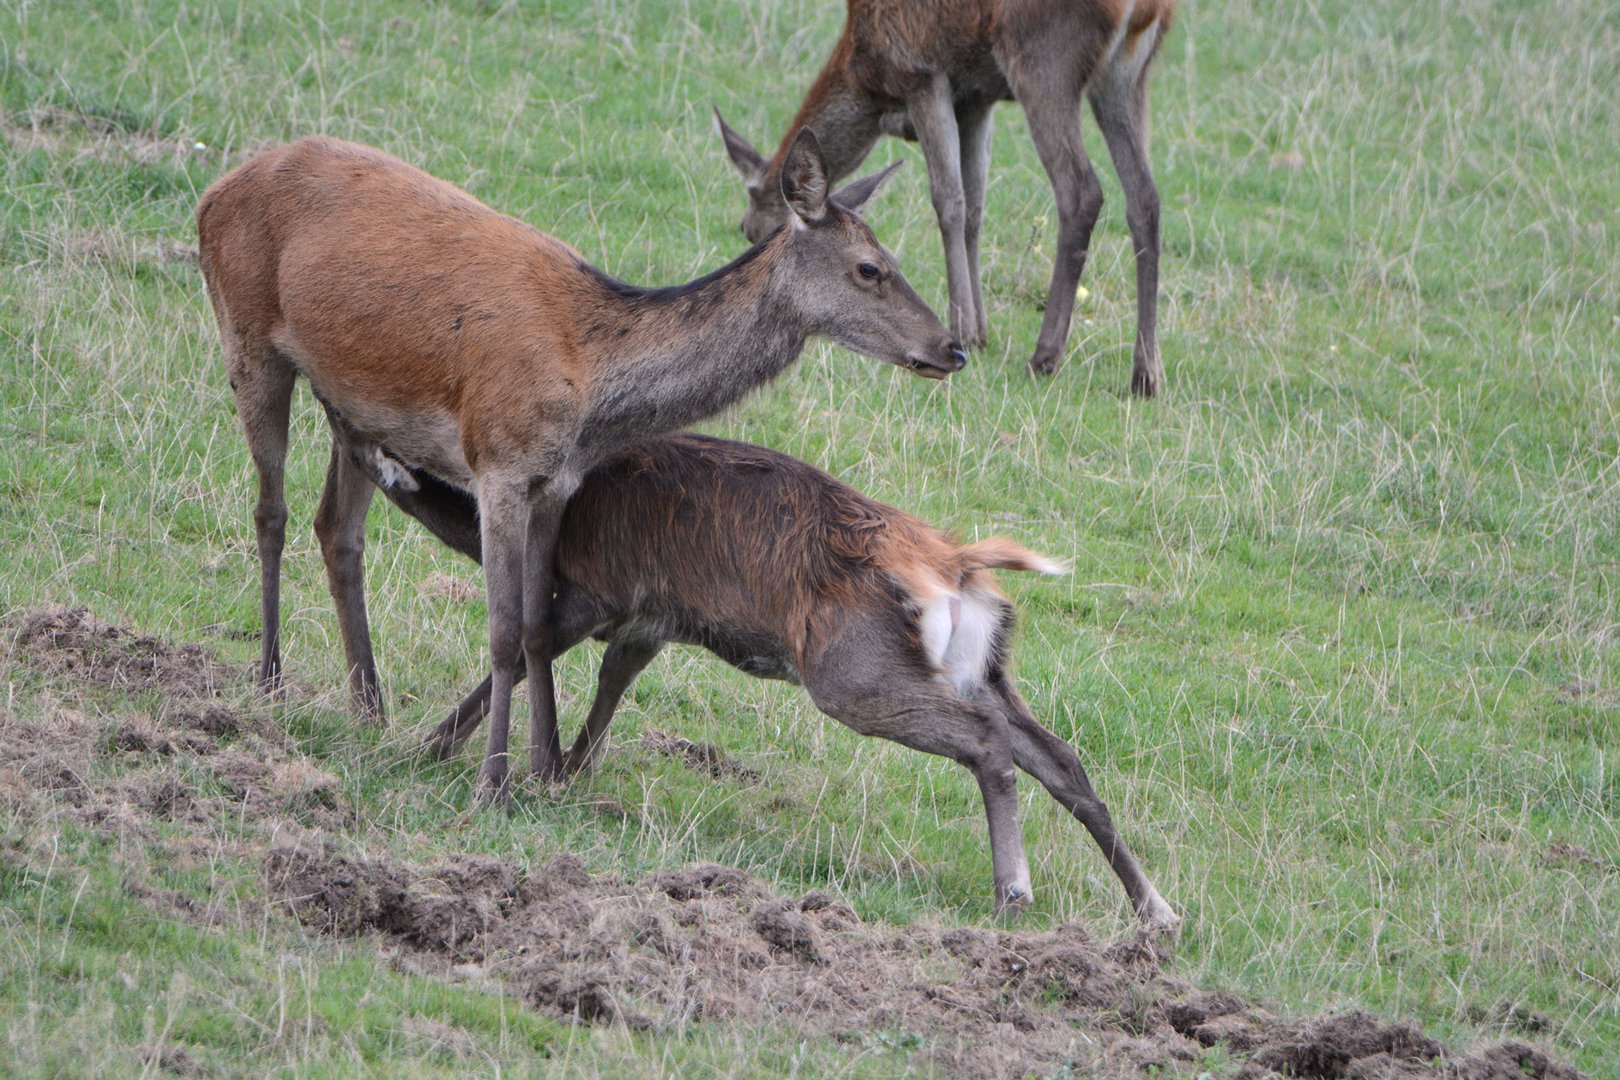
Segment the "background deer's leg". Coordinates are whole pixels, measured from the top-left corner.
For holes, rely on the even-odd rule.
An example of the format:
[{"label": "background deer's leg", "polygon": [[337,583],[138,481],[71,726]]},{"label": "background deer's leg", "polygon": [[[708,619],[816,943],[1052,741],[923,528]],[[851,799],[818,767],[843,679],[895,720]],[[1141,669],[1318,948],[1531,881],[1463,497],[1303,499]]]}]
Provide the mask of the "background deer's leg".
[{"label": "background deer's leg", "polygon": [[949,321],[953,335],[965,343],[975,335],[978,324],[965,236],[966,210],[961,154],[961,140],[948,81],[940,74],[907,100],[907,107],[926,161],[930,189],[944,244],[950,305]]},{"label": "background deer's leg", "polygon": [[986,344],[988,337],[987,312],[982,294],[980,259],[980,236],[989,166],[993,121],[992,106],[986,106],[958,116],[961,170],[964,201],[964,238],[975,317],[973,332],[960,340],[969,347],[980,347]]},{"label": "background deer's leg", "polygon": [[1124,192],[1128,224],[1135,252],[1138,317],[1133,357],[1132,391],[1142,396],[1152,397],[1163,384],[1164,373],[1156,336],[1157,298],[1160,246],[1160,203],[1148,156],[1146,113],[1146,58],[1139,67],[1132,68],[1121,61],[1095,85],[1090,92],[1091,103]]},{"label": "background deer's leg", "polygon": [[[1030,366],[1038,374],[1055,374],[1065,357],[1077,287],[1086,261],[1090,240],[1103,203],[1102,189],[1085,152],[1080,125],[1080,105],[1088,71],[1076,71],[1069,56],[1042,63],[1039,55],[1026,55],[1009,73],[1013,89],[1026,114],[1031,136],[1051,183],[1057,211],[1058,235],[1044,318]],[[1056,48],[1060,43],[1046,43],[1043,48]]]}]

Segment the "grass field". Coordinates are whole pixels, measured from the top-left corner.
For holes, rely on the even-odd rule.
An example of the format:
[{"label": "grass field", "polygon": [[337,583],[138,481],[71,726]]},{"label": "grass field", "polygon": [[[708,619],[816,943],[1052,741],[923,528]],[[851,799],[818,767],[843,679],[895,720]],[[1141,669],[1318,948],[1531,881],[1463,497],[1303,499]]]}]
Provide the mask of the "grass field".
[{"label": "grass field", "polygon": [[[1077,745],[1149,874],[1186,919],[1175,966],[1184,977],[1298,1010],[1363,1005],[1464,1045],[1517,1026],[1593,1076],[1620,1076],[1620,226],[1620,13],[1605,4],[1204,1],[1187,5],[1155,71],[1153,157],[1163,203],[1162,340],[1169,390],[1146,404],[1127,395],[1135,299],[1122,200],[1089,117],[1086,131],[1107,193],[1065,370],[1049,381],[1027,375],[1056,232],[1049,191],[1016,108],[1000,110],[983,243],[992,342],[942,386],[825,346],[708,429],[788,451],[966,538],[998,532],[1075,564],[1068,578],[1004,582],[1023,610],[1018,677],[1037,714]],[[616,277],[647,284],[689,280],[738,254],[743,195],[712,126],[711,103],[756,144],[772,145],[838,32],[833,0],[507,0],[203,3],[186,0],[0,0],[0,612],[64,603],[172,642],[199,642],[241,671],[257,653],[253,484],[199,274],[183,257],[200,191],[257,146],[318,131],[382,146],[574,245]],[[269,715],[339,779],[356,812],[348,843],[411,860],[471,850],[534,866],[567,848],[600,873],[630,875],[704,859],[734,865],[791,889],[827,890],[870,921],[990,923],[990,863],[977,791],[963,769],[846,733],[789,688],[750,680],[691,649],[666,651],[625,700],[616,742],[656,727],[714,744],[765,781],[702,777],[676,762],[610,752],[603,772],[556,793],[525,787],[514,820],[464,814],[477,759],[431,766],[416,741],[484,667],[483,605],[445,582],[482,580],[378,499],[367,554],[373,625],[393,720],[383,732],[349,720],[336,627],[310,525],[327,454],[319,408],[300,390],[289,467],[284,649],[293,693]],[[902,1051],[701,1025],[662,1037],[555,1025],[507,1000],[394,972],[369,944],[310,941],[276,918],[245,934],[156,916],[127,890],[127,859],[154,858],[162,839],[116,838],[0,800],[0,1074],[117,1075],[142,1064],[134,1048],[182,1031],[194,1057],[223,1074],[436,1075],[466,1068],[575,1075],[883,1075],[908,1067]],[[1037,895],[1030,926],[1080,920],[1109,937],[1130,924],[1122,894],[1078,824],[1026,782],[1025,831]],[[943,261],[916,147],[888,140],[870,161],[910,160],[869,216],[926,300],[944,306]],[[68,706],[96,725],[156,706],[146,698],[68,689],[0,653],[5,716],[40,719]],[[173,890],[252,896],[253,875],[225,864],[169,870]],[[599,652],[592,646],[558,665],[565,729],[580,720]],[[458,1028],[476,1049],[472,1067],[400,1023],[404,1015]]]}]

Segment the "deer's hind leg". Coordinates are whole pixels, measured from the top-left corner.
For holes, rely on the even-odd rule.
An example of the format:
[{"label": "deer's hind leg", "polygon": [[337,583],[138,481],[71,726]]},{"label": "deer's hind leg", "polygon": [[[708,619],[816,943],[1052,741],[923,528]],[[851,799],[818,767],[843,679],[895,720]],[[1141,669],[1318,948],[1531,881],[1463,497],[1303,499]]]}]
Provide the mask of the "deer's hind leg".
[{"label": "deer's hind leg", "polygon": [[1028,27],[998,56],[1015,96],[1026,114],[1031,137],[1052,187],[1058,219],[1058,234],[1044,317],[1030,367],[1036,374],[1054,374],[1064,362],[1078,283],[1087,259],[1091,237],[1103,204],[1102,189],[1085,150],[1079,118],[1084,92],[1110,39],[1108,28],[1087,21],[1081,4],[1046,23]]},{"label": "deer's hind leg", "polygon": [[950,758],[970,770],[979,786],[987,817],[993,868],[995,906],[998,915],[1008,915],[1028,904],[1032,891],[1018,815],[1015,769],[1007,723],[999,711],[962,700],[929,668],[923,658],[894,643],[905,639],[875,635],[855,626],[805,674],[805,683],[820,710],[861,734],[888,739],[921,751]]},{"label": "deer's hind leg", "polygon": [[995,672],[981,695],[998,701],[1009,728],[1012,753],[1018,766],[1041,782],[1048,792],[1087,828],[1124,887],[1140,920],[1149,928],[1164,929],[1176,926],[1181,920],[1156,889],[1116,831],[1109,810],[1096,793],[1075,749],[1038,722],[1003,672]]},{"label": "deer's hind leg", "polygon": [[1147,145],[1146,84],[1149,66],[1159,41],[1156,26],[1131,43],[1129,52],[1117,55],[1088,91],[1096,119],[1107,143],[1125,198],[1128,225],[1135,253],[1138,313],[1137,332],[1133,353],[1132,392],[1145,397],[1153,396],[1165,381],[1156,334],[1160,239],[1160,200],[1152,173]]}]

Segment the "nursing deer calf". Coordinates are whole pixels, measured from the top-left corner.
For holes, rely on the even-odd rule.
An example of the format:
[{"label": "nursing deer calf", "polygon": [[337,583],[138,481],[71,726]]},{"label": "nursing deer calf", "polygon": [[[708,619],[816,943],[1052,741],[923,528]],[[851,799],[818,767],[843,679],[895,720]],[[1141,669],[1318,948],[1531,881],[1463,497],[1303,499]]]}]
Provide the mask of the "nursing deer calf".
[{"label": "nursing deer calf", "polygon": [[1128,226],[1135,250],[1138,316],[1131,387],[1136,394],[1153,396],[1165,379],[1156,336],[1160,207],[1147,150],[1146,83],[1149,67],[1173,18],[1174,0],[847,0],[847,22],[832,55],[809,90],[776,153],[767,158],[719,120],[727,151],[745,181],[750,203],[742,228],[752,241],[778,226],[787,214],[776,184],[799,130],[815,128],[834,179],[851,173],[883,133],[916,139],[923,153],[945,250],[952,328],[969,345],[984,344],[988,324],[980,286],[979,241],[995,102],[1015,99],[1025,111],[1029,132],[1053,189],[1058,219],[1057,245],[1043,322],[1030,365],[1037,373],[1054,373],[1063,361],[1077,288],[1104,196],[1080,137],[1080,107],[1089,99],[1124,191]]},{"label": "nursing deer calf", "polygon": [[[507,756],[511,693],[521,659],[531,683],[531,758],[535,772],[554,776],[562,767],[549,665],[553,552],[564,505],[590,466],[637,440],[681,428],[720,411],[791,364],[815,334],[929,377],[943,377],[966,362],[960,347],[914,292],[859,213],[892,168],[830,195],[827,169],[813,134],[797,135],[779,174],[785,224],[725,267],[685,285],[655,290],[628,286],[591,267],[575,249],[378,150],[315,136],[261,153],[208,188],[198,210],[200,262],[221,333],[226,364],[258,478],[257,531],[263,611],[262,683],[279,682],[279,575],[287,513],[282,491],[291,397],[301,374],[331,415],[349,430],[476,497],[480,510],[493,674],[491,722],[479,787],[480,801],[509,801]],[[358,573],[371,484],[348,455],[335,455],[317,520],[331,574]],[[362,594],[355,591],[338,608],[353,689],[362,711],[382,716]]]},{"label": "nursing deer calf", "polygon": [[[589,716],[562,765],[569,774],[594,763],[623,692],[668,641],[701,646],[749,674],[803,684],[820,710],[857,731],[951,758],[974,773],[987,813],[998,912],[1026,903],[1032,890],[1018,820],[1014,765],[1031,774],[1091,832],[1145,924],[1168,928],[1179,921],[1120,838],[1074,749],[1038,722],[1008,676],[1008,644],[1015,614],[989,572],[995,568],[1058,572],[1059,566],[1003,538],[960,546],[922,521],[869,498],[811,466],[765,448],[683,433],[648,441],[591,469],[565,511],[557,547],[551,647],[557,655],[592,635],[608,642]],[[345,457],[453,549],[480,560],[479,506],[471,496],[338,425],[334,455]],[[448,756],[475,730],[488,707],[492,682],[486,680],[437,728],[431,746]],[[338,593],[359,595],[361,580],[337,567]]]}]

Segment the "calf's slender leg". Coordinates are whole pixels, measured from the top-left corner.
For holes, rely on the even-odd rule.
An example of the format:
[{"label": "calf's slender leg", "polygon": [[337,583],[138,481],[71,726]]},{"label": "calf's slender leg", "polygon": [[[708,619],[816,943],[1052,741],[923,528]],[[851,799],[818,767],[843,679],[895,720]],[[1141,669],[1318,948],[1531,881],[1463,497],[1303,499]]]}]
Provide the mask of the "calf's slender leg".
[{"label": "calf's slender leg", "polygon": [[997,673],[987,690],[999,701],[1009,729],[1012,755],[1018,766],[1041,782],[1052,796],[1087,828],[1120,880],[1140,920],[1150,928],[1172,928],[1181,920],[1152,884],[1115,829],[1108,808],[1097,795],[1075,749],[1036,720],[1023,699],[1004,674]]},{"label": "calf's slender leg", "polygon": [[614,639],[608,646],[599,669],[597,691],[585,724],[564,759],[563,768],[565,774],[570,775],[596,766],[605,743],[605,734],[623,695],[638,676],[663,648],[663,642],[627,637]]}]

